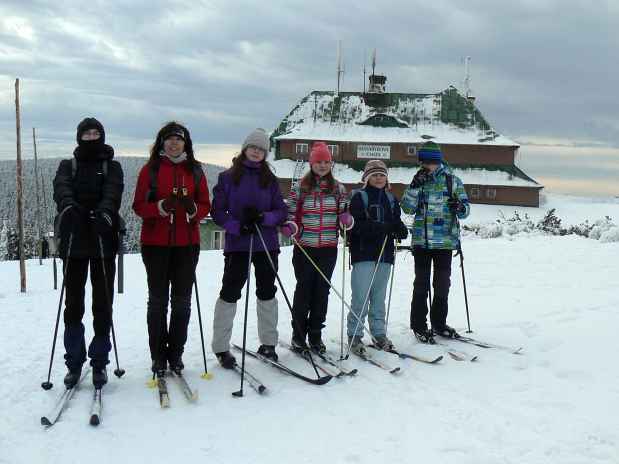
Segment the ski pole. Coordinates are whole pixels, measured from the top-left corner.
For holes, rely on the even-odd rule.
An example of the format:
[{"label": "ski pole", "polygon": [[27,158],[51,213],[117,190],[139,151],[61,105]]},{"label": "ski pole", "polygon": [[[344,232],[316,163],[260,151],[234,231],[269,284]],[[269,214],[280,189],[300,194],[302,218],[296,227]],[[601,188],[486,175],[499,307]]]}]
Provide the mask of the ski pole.
[{"label": "ski pole", "polygon": [[114,370],[114,374],[119,378],[125,374],[125,370],[120,368],[119,365],[116,340],[113,319],[113,313],[112,304],[109,292],[108,279],[105,267],[105,261],[103,247],[103,241],[101,235],[97,234],[99,243],[100,252],[102,269],[104,279],[105,293],[106,301],[110,318],[110,322],[115,359],[117,368]]},{"label": "ski pole", "polygon": [[54,253],[53,260],[53,272],[54,290],[58,289],[57,288],[57,267],[56,256]]},{"label": "ski pole", "polygon": [[389,318],[391,302],[392,298],[392,293],[396,266],[397,250],[395,250],[394,253],[394,260],[391,271],[390,285],[388,299],[385,324],[385,331],[387,332]]},{"label": "ski pole", "polygon": [[205,347],[203,331],[202,319],[201,314],[201,309],[199,299],[198,287],[195,272],[194,273],[194,283],[196,298],[196,303],[198,311],[198,316],[200,333],[202,350],[204,366],[204,373],[200,376],[205,379],[211,379],[213,375],[209,373],[207,369],[207,365]]},{"label": "ski pole", "polygon": [[[299,331],[298,322],[295,318],[293,310],[282,282],[276,269],[273,261],[267,248],[260,229],[260,226],[256,224],[256,231],[261,241],[264,250],[273,271],[279,284],[283,294],[292,316],[292,320],[297,327]],[[307,354],[311,364],[318,378],[320,378],[319,374],[311,353],[308,349]]]},{"label": "ski pole", "polygon": [[[356,317],[357,321],[353,334],[356,334],[360,324],[362,324],[365,329],[365,325],[363,321],[364,317],[365,309],[368,304],[369,299],[374,280],[384,252],[389,235],[387,234],[384,239],[382,244],[378,258],[374,267],[370,282],[365,297],[364,302],[361,308],[361,314],[357,315],[351,307],[351,313]],[[348,344],[345,359],[347,359],[351,350],[353,339],[352,341],[352,337]],[[371,340],[375,340],[373,336],[370,331]]]},{"label": "ski pole", "polygon": [[468,329],[466,333],[472,333],[470,323],[469,308],[468,301],[466,284],[464,266],[464,262],[463,253],[460,245],[458,252],[460,256],[460,264],[463,283],[464,295]]},{"label": "ski pole", "polygon": [[[69,266],[73,237],[73,232],[71,232],[69,238],[66,262],[63,271],[63,277],[61,285],[61,291],[59,300],[56,320],[54,332],[50,359],[47,380],[40,385],[44,390],[48,390],[52,388],[53,384],[50,380],[51,376],[51,372],[55,350],[61,310],[64,293],[65,289],[66,277]],[[55,265],[55,258],[54,263]]]},{"label": "ski pole", "polygon": [[248,257],[247,274],[246,293],[244,315],[243,337],[242,348],[241,377],[240,388],[238,391],[232,392],[232,395],[236,397],[243,397],[243,387],[245,371],[246,345],[247,322],[249,297],[251,274],[251,268],[253,249],[253,232],[250,236],[249,251]]},{"label": "ski pole", "polygon": [[[347,230],[345,226],[343,229],[343,235],[344,241],[343,246],[342,269],[342,290],[341,292],[344,298],[345,296],[345,283],[346,257],[347,235]],[[340,343],[340,359],[343,359],[344,343],[344,334],[345,312],[344,299],[342,299],[341,312],[341,320]]]}]

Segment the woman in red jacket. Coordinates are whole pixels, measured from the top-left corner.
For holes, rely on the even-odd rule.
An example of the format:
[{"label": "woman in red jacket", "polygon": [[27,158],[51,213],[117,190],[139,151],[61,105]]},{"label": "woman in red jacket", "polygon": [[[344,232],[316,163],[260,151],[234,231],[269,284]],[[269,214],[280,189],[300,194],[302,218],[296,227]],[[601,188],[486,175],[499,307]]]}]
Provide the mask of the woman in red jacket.
[{"label": "woman in red jacket", "polygon": [[[191,296],[200,249],[199,221],[209,213],[210,203],[207,182],[200,163],[195,159],[189,131],[177,122],[170,122],[161,128],[152,147],[149,162],[140,170],[132,208],[143,220],[141,235],[141,253],[147,274],[148,288],[147,321],[153,372],[160,376],[164,376],[168,362],[171,370],[179,372],[184,368],[182,359],[191,309]],[[168,299],[170,299],[171,311],[169,329],[167,322]]]}]

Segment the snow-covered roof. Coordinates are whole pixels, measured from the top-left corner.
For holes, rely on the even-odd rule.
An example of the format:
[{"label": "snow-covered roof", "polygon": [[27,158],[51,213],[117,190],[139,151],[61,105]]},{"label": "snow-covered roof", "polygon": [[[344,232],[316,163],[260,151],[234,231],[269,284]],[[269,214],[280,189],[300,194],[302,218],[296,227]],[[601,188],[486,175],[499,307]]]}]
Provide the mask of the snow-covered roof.
[{"label": "snow-covered roof", "polygon": [[287,115],[273,134],[274,140],[288,140],[292,139],[361,142],[394,143],[421,143],[427,140],[433,140],[440,144],[461,144],[519,146],[515,142],[493,130],[473,103],[460,94],[453,86],[438,94],[406,94],[396,93],[374,94],[364,94],[360,92],[342,92],[338,95],[328,91],[314,91],[304,97],[296,107]]},{"label": "snow-covered roof", "polygon": [[[464,184],[473,185],[486,185],[501,186],[524,187],[542,187],[533,180],[519,177],[505,168],[497,167],[493,169],[475,168],[461,168],[450,166],[454,174],[462,180]],[[339,181],[347,183],[356,183],[361,181],[362,172],[354,169],[343,164],[335,164],[333,171],[334,175]],[[397,183],[409,184],[418,168],[408,167],[393,167],[389,169],[388,177],[390,182]],[[293,178],[296,162],[289,159],[285,159],[275,160],[271,157],[270,162],[274,169],[277,176],[281,178]],[[305,167],[304,174],[309,168],[309,164],[305,162]]]}]

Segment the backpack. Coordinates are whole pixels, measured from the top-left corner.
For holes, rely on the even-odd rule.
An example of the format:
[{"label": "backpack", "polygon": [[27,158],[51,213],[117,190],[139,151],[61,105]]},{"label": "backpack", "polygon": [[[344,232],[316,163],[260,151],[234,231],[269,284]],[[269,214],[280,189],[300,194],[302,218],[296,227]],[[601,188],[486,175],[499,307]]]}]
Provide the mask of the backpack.
[{"label": "backpack", "polygon": [[[361,197],[364,207],[366,218],[370,218],[368,207],[369,201],[367,192],[363,188],[353,190],[351,196],[351,203],[353,197],[358,193]],[[396,201],[395,197],[391,191],[385,190],[384,192],[388,198],[392,214],[392,216],[395,216],[395,209]],[[347,240],[346,246],[350,247],[351,243],[351,234],[349,232],[346,236]]]},{"label": "backpack", "polygon": [[[157,202],[158,175],[160,164],[159,162],[154,162],[149,164],[149,188],[146,195],[147,202]],[[199,187],[203,176],[204,178],[204,172],[201,165],[196,163],[192,163],[192,171],[194,183],[194,199],[197,199],[199,195]]]}]

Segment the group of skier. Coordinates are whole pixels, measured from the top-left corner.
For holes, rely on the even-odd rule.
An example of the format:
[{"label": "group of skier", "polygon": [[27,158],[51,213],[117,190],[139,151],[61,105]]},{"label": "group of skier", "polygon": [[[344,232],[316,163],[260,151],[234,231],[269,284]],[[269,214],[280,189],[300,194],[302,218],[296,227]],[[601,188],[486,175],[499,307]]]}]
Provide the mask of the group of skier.
[{"label": "group of skier", "polygon": [[[200,247],[199,222],[210,213],[215,223],[225,230],[224,267],[221,289],[214,307],[212,349],[223,368],[234,369],[237,363],[229,348],[236,308],[253,263],[256,289],[259,355],[277,362],[278,320],[277,277],[280,233],[295,243],[292,261],[296,282],[292,306],[292,349],[301,353],[311,351],[324,355],[326,348],[322,334],[325,324],[332,276],[337,260],[338,241],[343,237],[350,251],[352,301],[347,321],[348,344],[353,353],[364,355],[363,335],[367,316],[373,346],[390,351],[394,345],[387,335],[385,301],[398,241],[406,239],[409,232],[401,217],[401,210],[416,217],[411,231],[415,270],[410,326],[420,343],[434,343],[433,334],[449,337],[458,335],[447,323],[452,251],[459,249],[459,220],[467,217],[471,209],[461,181],[451,173],[437,144],[428,141],[417,151],[421,166],[400,201],[390,191],[387,166],[380,160],[368,160],[362,176],[362,188],[350,192],[333,176],[333,159],[325,142],[314,142],[309,155],[310,170],[292,187],[286,203],[267,160],[270,147],[269,136],[262,128],[251,131],[229,169],[219,175],[211,203],[206,177],[199,162],[195,158],[189,130],[178,122],[169,122],[160,129],[150,151],[150,158],[138,175],[132,210],[142,219],[141,252],[148,284],[147,323],[153,375],[164,376],[167,369],[180,374],[184,367],[182,357],[186,341]],[[106,144],[104,126],[94,118],[85,118],[78,126],[74,159],[61,161],[54,182],[54,197],[58,210],[56,224],[63,264],[66,295],[64,317],[65,360],[68,372],[64,380],[68,389],[79,381],[88,354],[96,389],[107,383],[106,366],[109,362],[115,264],[121,219],[119,212],[124,185],[121,164],[113,160],[114,150]],[[87,352],[83,319],[86,277],[90,266],[94,335]],[[431,330],[426,324],[432,262],[434,266],[433,297],[430,307]],[[171,309],[168,324],[168,301]]]}]

